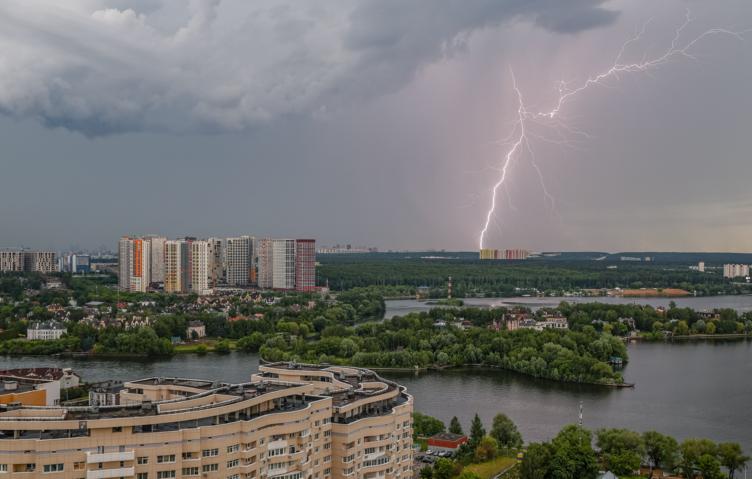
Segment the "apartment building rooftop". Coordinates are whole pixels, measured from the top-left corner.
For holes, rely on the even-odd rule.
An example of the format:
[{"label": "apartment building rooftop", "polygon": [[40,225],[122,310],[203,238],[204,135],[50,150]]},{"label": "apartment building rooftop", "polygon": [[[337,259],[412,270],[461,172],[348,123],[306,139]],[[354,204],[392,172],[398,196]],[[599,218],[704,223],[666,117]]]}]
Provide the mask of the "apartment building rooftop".
[{"label": "apartment building rooftop", "polygon": [[[155,401],[147,399],[126,404],[106,406],[36,406],[0,405],[0,421],[19,420],[85,420],[156,416],[211,409],[258,397],[271,392],[279,391],[301,385],[270,382],[235,384],[223,384],[213,387],[211,382],[192,379],[166,378],[151,378],[147,379],[124,383],[124,391],[135,392],[135,386],[155,385],[164,386],[181,386],[195,390],[182,397]],[[275,412],[294,410],[307,404],[308,400],[304,394],[292,399],[284,398],[278,401]]]}]

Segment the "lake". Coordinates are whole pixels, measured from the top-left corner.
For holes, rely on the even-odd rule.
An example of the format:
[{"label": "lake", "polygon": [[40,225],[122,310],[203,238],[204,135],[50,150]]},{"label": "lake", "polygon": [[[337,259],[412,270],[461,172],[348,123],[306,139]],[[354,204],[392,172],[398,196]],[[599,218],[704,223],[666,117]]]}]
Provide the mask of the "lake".
[{"label": "lake", "polygon": [[[675,298],[633,298],[611,297],[546,297],[542,298],[532,297],[488,298],[467,298],[463,299],[465,306],[480,307],[503,307],[524,306],[534,310],[544,307],[556,307],[562,301],[567,301],[571,303],[588,303],[597,302],[607,304],[635,304],[667,307],[672,300],[680,307],[688,307],[699,311],[710,310],[717,308],[730,308],[742,312],[752,311],[752,295],[725,295],[723,296],[685,297]],[[437,306],[422,301],[412,300],[386,300],[385,318],[416,312],[426,312]]]},{"label": "lake", "polygon": [[[390,373],[384,375],[405,385],[415,397],[416,410],[447,421],[456,414],[467,431],[472,416],[478,411],[488,428],[496,412],[504,412],[517,423],[526,440],[535,441],[551,438],[563,425],[577,421],[580,400],[584,408],[584,426],[593,429],[604,427],[626,427],[640,431],[654,429],[680,438],[699,437],[740,442],[748,450],[752,449],[752,414],[749,410],[752,393],[752,341],[692,342],[676,344],[650,343],[629,344],[630,361],[624,372],[626,380],[637,384],[634,389],[613,389],[566,384],[534,379],[511,372],[492,370],[449,371],[420,373]],[[0,358],[1,368],[43,366],[72,367],[88,382],[116,378],[127,380],[159,375],[204,378],[234,382],[247,381],[258,366],[258,355],[231,352],[227,355],[178,355],[172,358],[146,361],[124,361],[28,357]]]}]

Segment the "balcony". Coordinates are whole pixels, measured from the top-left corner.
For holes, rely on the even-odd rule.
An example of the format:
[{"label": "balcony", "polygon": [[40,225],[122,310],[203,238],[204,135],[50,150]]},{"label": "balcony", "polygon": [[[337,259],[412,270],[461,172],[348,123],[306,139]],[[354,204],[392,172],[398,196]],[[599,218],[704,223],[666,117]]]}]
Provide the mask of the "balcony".
[{"label": "balcony", "polygon": [[99,453],[87,452],[86,455],[87,459],[86,460],[87,464],[96,463],[116,462],[123,461],[133,461],[135,456],[134,451],[121,451],[117,452],[109,452]]},{"label": "balcony", "polygon": [[127,467],[125,468],[103,469],[88,470],[86,475],[86,479],[108,479],[124,477],[130,477],[134,476],[134,467]]}]

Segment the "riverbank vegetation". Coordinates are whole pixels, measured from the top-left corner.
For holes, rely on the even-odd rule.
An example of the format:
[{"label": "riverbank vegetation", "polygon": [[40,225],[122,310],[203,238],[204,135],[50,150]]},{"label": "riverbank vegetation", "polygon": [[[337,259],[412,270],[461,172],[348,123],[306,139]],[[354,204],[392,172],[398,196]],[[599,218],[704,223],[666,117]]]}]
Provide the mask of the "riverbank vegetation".
[{"label": "riverbank vegetation", "polygon": [[642,332],[645,339],[663,339],[669,337],[727,335],[737,334],[742,335],[752,334],[752,312],[740,313],[733,309],[719,309],[711,311],[697,311],[690,308],[681,308],[671,301],[668,308],[659,308],[630,304],[621,305],[597,303],[573,304],[564,302],[556,309],[567,318],[570,328],[577,330],[587,327],[625,337],[631,329]]},{"label": "riverbank vegetation", "polygon": [[[613,370],[608,361],[615,356],[627,359],[627,354],[624,342],[609,334],[599,334],[592,328],[581,331],[554,330],[536,331],[531,330],[497,331],[475,326],[463,327],[448,323],[448,315],[454,318],[455,311],[433,311],[429,313],[415,313],[377,323],[366,323],[350,327],[333,324],[326,325],[316,338],[305,339],[287,334],[277,334],[267,338],[258,349],[262,357],[270,361],[293,360],[312,362],[344,364],[375,368],[458,367],[473,365],[502,368],[537,377],[570,382],[602,384],[618,384],[623,382],[621,375]],[[254,346],[260,343],[261,336],[257,336]],[[434,314],[441,314],[442,320],[438,321]]]}]

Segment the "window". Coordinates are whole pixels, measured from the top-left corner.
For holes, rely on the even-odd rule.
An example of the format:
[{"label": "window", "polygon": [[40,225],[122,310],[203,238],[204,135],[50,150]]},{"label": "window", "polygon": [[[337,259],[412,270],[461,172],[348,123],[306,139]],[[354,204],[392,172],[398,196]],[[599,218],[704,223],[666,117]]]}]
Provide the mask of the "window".
[{"label": "window", "polygon": [[177,457],[173,454],[169,455],[161,455],[157,456],[157,463],[174,463]]},{"label": "window", "polygon": [[281,469],[283,469],[287,466],[287,462],[281,462],[277,463],[273,463],[268,465],[268,469],[269,471],[273,471]]},{"label": "window", "polygon": [[239,444],[235,444],[227,447],[227,453],[234,453],[239,451],[240,447],[240,445]]},{"label": "window", "polygon": [[239,479],[239,474],[234,474],[229,476],[228,475],[227,479]]},{"label": "window", "polygon": [[149,458],[147,456],[137,457],[137,464],[141,465],[148,464],[148,460]]},{"label": "window", "polygon": [[197,467],[188,467],[182,469],[182,475],[185,476],[198,476],[199,474],[199,468]]},{"label": "window", "polygon": [[202,456],[205,457],[213,457],[218,455],[218,448],[215,448],[211,449],[204,449],[202,452]]},{"label": "window", "polygon": [[182,455],[182,459],[184,460],[188,460],[197,459],[198,453],[192,452],[183,452]]},{"label": "window", "polygon": [[176,473],[175,470],[167,470],[163,471],[158,471],[157,474],[157,479],[172,479],[176,477]]},{"label": "window", "polygon": [[238,467],[239,463],[239,459],[232,459],[234,460],[227,461],[226,466],[228,469],[236,467]]},{"label": "window", "polygon": [[202,466],[202,472],[211,472],[218,471],[218,464],[216,463],[212,464],[207,464]]},{"label": "window", "polygon": [[142,472],[141,473],[137,473],[136,477],[138,478],[136,479],[148,479],[148,473]]},{"label": "window", "polygon": [[122,432],[122,427],[113,427],[112,430],[113,433],[117,433]]},{"label": "window", "polygon": [[83,461],[79,461],[81,462],[74,462],[73,467],[74,470],[84,470],[86,467],[86,463]]},{"label": "window", "polygon": [[273,457],[278,456],[284,454],[285,450],[285,448],[277,448],[275,449],[270,449],[268,452],[268,457]]},{"label": "window", "polygon": [[62,472],[64,468],[64,464],[60,463],[58,464],[44,464],[43,469],[44,473],[61,472]]},{"label": "window", "polygon": [[327,468],[323,470],[325,475],[330,475],[331,473],[331,468]]},{"label": "window", "polygon": [[0,473],[7,473],[8,471],[8,464],[0,464]]}]

